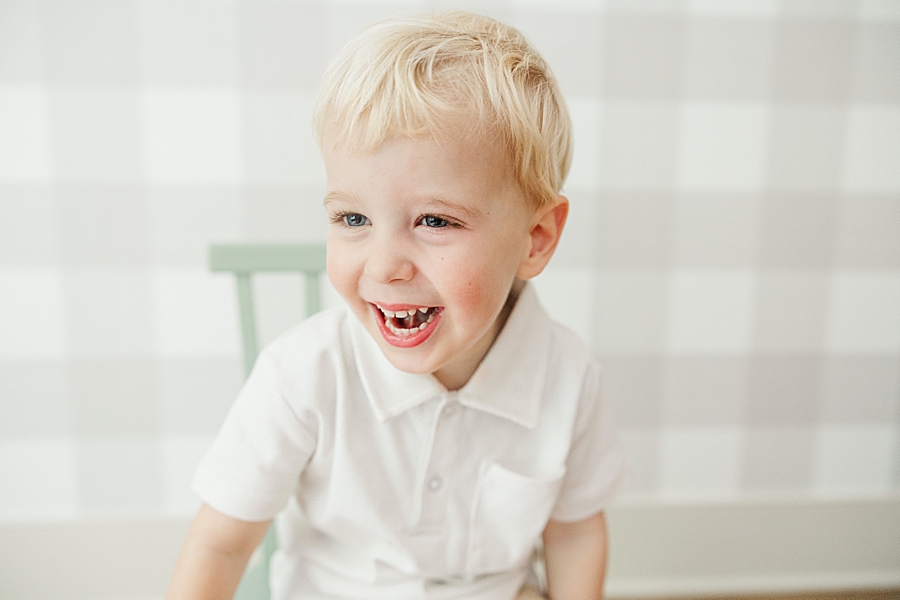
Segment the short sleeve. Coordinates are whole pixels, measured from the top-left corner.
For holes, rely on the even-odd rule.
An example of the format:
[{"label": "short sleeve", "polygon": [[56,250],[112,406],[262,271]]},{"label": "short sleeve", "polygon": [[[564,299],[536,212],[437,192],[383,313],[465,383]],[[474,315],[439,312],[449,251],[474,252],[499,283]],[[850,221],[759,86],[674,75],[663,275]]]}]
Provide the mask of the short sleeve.
[{"label": "short sleeve", "polygon": [[211,447],[198,466],[192,487],[202,500],[224,514],[246,521],[262,521],[271,519],[283,508],[294,491],[300,475],[316,448],[316,419],[306,411],[300,411],[289,403],[279,365],[271,349],[262,353],[229,412]]},{"label": "short sleeve", "polygon": [[573,439],[566,463],[566,474],[559,497],[550,518],[557,521],[572,522],[585,519],[605,509],[622,484],[626,469],[626,457],[615,426],[604,401],[602,393],[602,380],[599,366],[595,364],[588,369],[585,379],[577,413]]}]

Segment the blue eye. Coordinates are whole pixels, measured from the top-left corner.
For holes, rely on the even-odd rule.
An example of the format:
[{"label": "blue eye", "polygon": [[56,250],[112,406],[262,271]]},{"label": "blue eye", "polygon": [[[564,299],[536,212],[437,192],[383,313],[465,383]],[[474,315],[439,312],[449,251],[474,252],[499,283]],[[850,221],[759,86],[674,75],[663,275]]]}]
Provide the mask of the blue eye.
[{"label": "blue eye", "polygon": [[363,215],[356,213],[350,213],[343,216],[344,223],[350,227],[360,227],[365,225],[368,223],[368,219]]},{"label": "blue eye", "polygon": [[445,219],[432,215],[427,215],[422,218],[423,224],[428,227],[433,228],[440,228],[447,227],[450,223]]}]

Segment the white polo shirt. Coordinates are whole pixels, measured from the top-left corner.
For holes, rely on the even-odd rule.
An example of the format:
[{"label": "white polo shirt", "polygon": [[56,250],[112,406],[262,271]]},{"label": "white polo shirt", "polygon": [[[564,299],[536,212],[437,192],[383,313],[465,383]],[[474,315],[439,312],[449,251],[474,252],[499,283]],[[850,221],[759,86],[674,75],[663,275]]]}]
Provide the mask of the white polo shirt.
[{"label": "white polo shirt", "polygon": [[356,318],[344,306],[324,311],[287,332],[263,352],[195,476],[194,489],[204,501],[224,514],[253,522],[277,517],[279,548],[272,560],[272,587],[275,600],[457,598],[511,600],[525,579],[533,546],[548,520],[579,521],[604,509],[621,477],[624,457],[601,396],[601,371],[584,344],[571,331],[551,322],[530,285],[526,286],[495,343],[467,385],[450,393],[431,375],[406,374],[391,365]]}]

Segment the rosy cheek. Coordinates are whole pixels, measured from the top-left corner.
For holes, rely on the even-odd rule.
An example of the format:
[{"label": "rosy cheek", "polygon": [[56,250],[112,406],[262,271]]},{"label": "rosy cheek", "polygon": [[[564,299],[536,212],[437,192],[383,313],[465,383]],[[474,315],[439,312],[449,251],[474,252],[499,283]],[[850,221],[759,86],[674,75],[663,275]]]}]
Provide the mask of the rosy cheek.
[{"label": "rosy cheek", "polygon": [[470,314],[477,313],[484,305],[484,290],[475,282],[469,281],[467,285],[459,290],[456,303],[460,310],[466,314]]},{"label": "rosy cheek", "polygon": [[[475,318],[485,317],[493,313],[497,309],[495,305],[498,301],[498,297],[502,292],[499,288],[499,281],[489,272],[472,272],[471,268],[459,270],[458,277],[454,277],[454,302],[459,313]],[[499,301],[502,305],[504,299]]]}]

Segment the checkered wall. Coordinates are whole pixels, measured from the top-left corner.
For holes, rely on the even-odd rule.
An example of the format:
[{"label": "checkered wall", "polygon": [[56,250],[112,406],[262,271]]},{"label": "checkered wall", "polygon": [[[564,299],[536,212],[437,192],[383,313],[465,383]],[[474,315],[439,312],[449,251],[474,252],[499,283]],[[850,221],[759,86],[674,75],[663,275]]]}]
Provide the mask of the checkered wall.
[{"label": "checkered wall", "polygon": [[[559,253],[536,285],[553,315],[583,335],[606,366],[606,388],[635,465],[630,497],[652,500],[897,493],[900,483],[900,1],[639,0],[523,0],[499,2],[252,1],[4,0],[0,2],[0,521],[190,511],[196,506],[187,481],[241,383],[234,288],[227,276],[208,274],[205,251],[211,241],[324,241],[323,170],[308,126],[317,80],[340,46],[364,25],[393,14],[468,7],[519,25],[555,67],[577,128],[574,167],[566,187],[573,209]],[[302,302],[298,280],[272,276],[259,280],[260,316],[267,340],[300,317]]]}]

